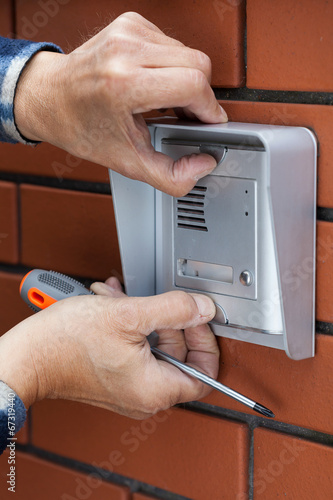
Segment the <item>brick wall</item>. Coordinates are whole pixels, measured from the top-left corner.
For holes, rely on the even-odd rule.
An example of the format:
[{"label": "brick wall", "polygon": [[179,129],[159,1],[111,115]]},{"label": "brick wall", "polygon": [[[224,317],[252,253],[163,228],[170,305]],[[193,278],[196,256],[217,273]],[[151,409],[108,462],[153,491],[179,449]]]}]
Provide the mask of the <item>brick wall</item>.
[{"label": "brick wall", "polygon": [[[5,35],[16,32],[19,37],[54,41],[69,51],[98,26],[129,10],[137,11],[180,40],[209,54],[213,63],[213,88],[233,121],[308,126],[316,132],[320,146],[318,173],[317,303],[316,358],[297,362],[289,360],[283,352],[231,340],[219,339],[222,354],[219,380],[243,393],[257,398],[277,413],[274,422],[257,416],[229,398],[214,392],[204,400],[173,409],[140,423],[101,409],[64,401],[43,401],[32,407],[27,425],[19,434],[16,499],[35,500],[109,499],[140,500],[156,499],[235,500],[286,498],[308,500],[333,498],[333,307],[333,143],[332,139],[333,99],[332,31],[333,3],[325,0],[246,0],[96,0],[92,2],[76,0],[2,0],[0,10],[0,34]],[[35,149],[8,145],[0,145],[0,274],[1,334],[30,313],[18,296],[18,284],[24,272],[33,267],[50,268],[84,278],[99,279],[121,272],[110,189],[106,170],[43,143]],[[8,466],[4,455],[0,460],[0,492],[3,499]]]}]

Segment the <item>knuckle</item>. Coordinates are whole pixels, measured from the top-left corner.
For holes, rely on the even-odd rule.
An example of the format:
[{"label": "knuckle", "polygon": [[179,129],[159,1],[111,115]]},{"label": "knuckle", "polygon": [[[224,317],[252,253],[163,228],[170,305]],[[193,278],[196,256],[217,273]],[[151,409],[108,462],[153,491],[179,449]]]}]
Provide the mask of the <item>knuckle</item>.
[{"label": "knuckle", "polygon": [[146,415],[142,418],[148,418],[154,415],[165,408],[166,404],[165,390],[161,387],[158,393],[156,389],[152,391],[146,388],[151,386],[151,380],[146,380],[145,376],[143,376],[142,382],[136,391],[135,398],[135,406],[141,415]]},{"label": "knuckle", "polygon": [[133,333],[137,333],[140,329],[140,318],[138,308],[136,305],[135,301],[129,298],[123,299],[115,300],[112,310],[112,316],[111,318],[113,326],[116,326],[117,330],[122,332]]},{"label": "knuckle", "polygon": [[207,84],[207,79],[205,74],[200,70],[196,69],[192,69],[191,72],[191,81],[193,86],[193,90],[198,93],[201,93],[206,86]]},{"label": "knuckle", "polygon": [[191,174],[191,157],[185,156],[173,164],[172,174],[170,179],[171,183],[170,188],[172,192],[170,194],[176,197],[180,197],[184,196],[189,193],[194,186],[196,181]]},{"label": "knuckle", "polygon": [[197,381],[198,383],[196,390],[197,393],[195,397],[195,400],[199,400],[207,396],[212,392],[212,388],[209,387],[203,383],[199,381]]},{"label": "knuckle", "polygon": [[177,184],[176,186],[175,184],[174,190],[175,194],[174,195],[175,197],[180,198],[188,194],[194,186],[195,184],[194,180],[189,183],[188,181],[184,182],[183,180],[182,185]]},{"label": "knuckle", "polygon": [[212,66],[210,57],[206,54],[203,52],[198,50],[197,52],[196,50],[196,55],[198,63],[198,65],[203,73],[206,75],[210,75]]},{"label": "knuckle", "polygon": [[120,15],[117,19],[122,21],[123,22],[127,23],[128,21],[133,22],[140,22],[145,18],[139,14],[133,11],[129,11]]},{"label": "knuckle", "polygon": [[194,299],[186,292],[182,291],[177,291],[169,292],[173,294],[173,299],[175,303],[175,304],[179,304],[179,305],[182,309],[184,314],[184,318],[188,317],[192,315],[197,312],[197,308]]},{"label": "knuckle", "polygon": [[169,194],[177,198],[183,197],[184,196],[191,190],[193,186],[190,187],[182,185],[178,185],[180,184],[176,182],[178,181],[173,181],[172,185],[170,187],[170,192]]},{"label": "knuckle", "polygon": [[148,414],[148,418],[154,415],[159,411],[161,410],[161,405],[157,402],[153,400],[146,400],[142,409],[141,407],[141,411],[146,414],[146,418],[145,416],[146,419]]},{"label": "knuckle", "polygon": [[[105,97],[107,97],[109,102],[110,96],[110,90],[112,90],[113,94],[118,95],[121,93],[125,94],[128,90],[129,86],[129,80],[128,75],[129,71],[128,67],[124,61],[119,57],[115,55],[110,62],[106,67],[104,73],[104,78],[101,78],[100,83],[105,92]],[[118,101],[117,108],[119,110],[126,108],[126,102],[119,99]]]},{"label": "knuckle", "polygon": [[125,33],[123,32],[116,32],[114,33],[113,33],[111,38],[110,40],[110,44],[113,50],[118,50],[123,52],[124,48],[128,46],[128,45],[131,41],[131,37]]},{"label": "knuckle", "polygon": [[167,407],[170,408],[171,408],[176,405],[183,402],[184,399],[182,395],[182,391],[181,387],[175,387],[173,391],[168,395],[168,402]]},{"label": "knuckle", "polygon": [[112,26],[113,24],[113,29],[119,29],[123,30],[127,28],[130,22],[130,20],[127,16],[127,13],[124,13],[120,15],[113,21]]}]

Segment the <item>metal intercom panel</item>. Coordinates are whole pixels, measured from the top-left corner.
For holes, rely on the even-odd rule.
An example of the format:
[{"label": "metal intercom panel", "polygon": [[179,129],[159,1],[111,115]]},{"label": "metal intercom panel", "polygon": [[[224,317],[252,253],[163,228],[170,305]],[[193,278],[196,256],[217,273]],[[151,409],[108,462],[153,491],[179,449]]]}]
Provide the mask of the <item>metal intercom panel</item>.
[{"label": "metal intercom panel", "polygon": [[165,119],[149,125],[154,148],[176,160],[185,155],[203,152],[213,155],[218,162],[214,172],[201,179],[186,197],[174,198],[140,182],[127,179],[111,171],[112,189],[126,290],[129,295],[152,295],[171,290],[181,290],[204,293],[210,296],[217,306],[217,313],[211,324],[214,334],[285,350],[292,359],[303,359],[314,355],[315,226],[316,218],[316,143],[313,133],[306,128],[234,123],[211,125],[183,122],[173,119]]}]

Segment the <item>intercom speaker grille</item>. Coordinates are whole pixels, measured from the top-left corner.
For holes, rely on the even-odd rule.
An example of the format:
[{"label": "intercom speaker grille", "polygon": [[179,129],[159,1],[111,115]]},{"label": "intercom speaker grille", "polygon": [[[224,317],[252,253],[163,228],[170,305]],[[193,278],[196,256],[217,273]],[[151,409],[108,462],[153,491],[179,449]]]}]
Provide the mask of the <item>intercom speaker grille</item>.
[{"label": "intercom speaker grille", "polygon": [[205,218],[205,202],[207,187],[196,185],[188,194],[181,198],[178,198],[176,203],[177,209],[177,227],[181,229],[188,229],[202,231],[208,231]]}]

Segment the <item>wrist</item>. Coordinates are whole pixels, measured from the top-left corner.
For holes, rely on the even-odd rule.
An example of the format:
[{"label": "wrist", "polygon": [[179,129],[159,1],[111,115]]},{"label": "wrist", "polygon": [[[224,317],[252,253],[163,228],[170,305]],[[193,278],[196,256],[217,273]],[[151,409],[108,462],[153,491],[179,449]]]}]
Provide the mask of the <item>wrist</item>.
[{"label": "wrist", "polygon": [[25,327],[25,321],[5,334],[0,338],[0,380],[6,383],[21,399],[26,409],[27,409],[36,401],[41,398],[39,394],[39,377],[35,367],[31,353],[31,336]]},{"label": "wrist", "polygon": [[62,114],[62,98],[61,100],[63,64],[66,55],[49,51],[40,51],[35,54],[26,65],[21,74],[17,85],[14,102],[14,113],[16,125],[19,131],[23,137],[31,141],[41,141],[54,142],[51,139],[57,136],[57,132],[63,127]]}]

